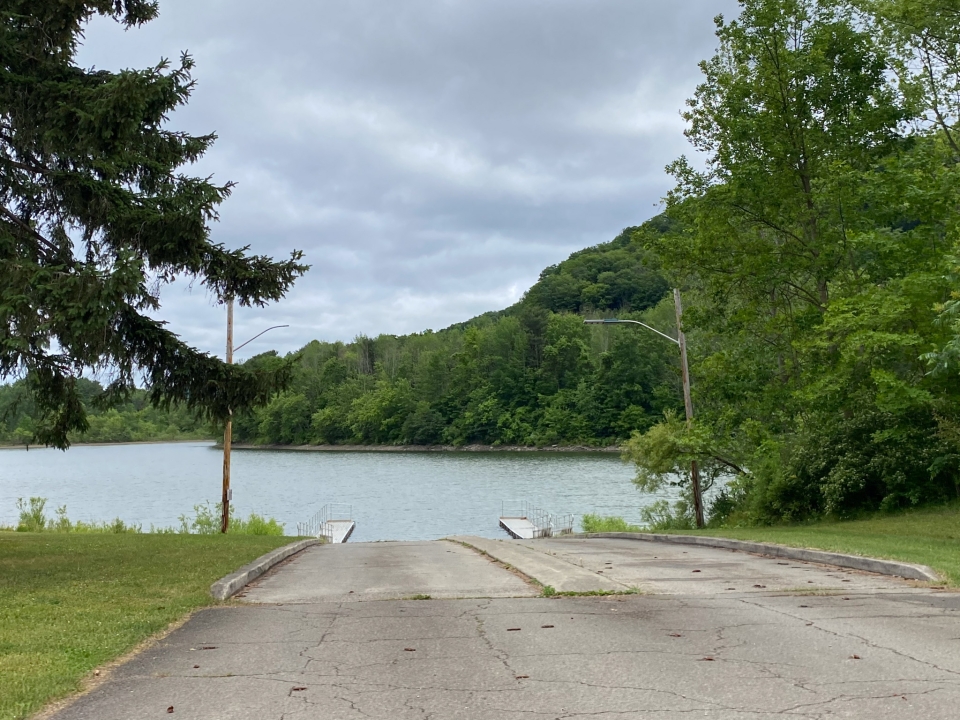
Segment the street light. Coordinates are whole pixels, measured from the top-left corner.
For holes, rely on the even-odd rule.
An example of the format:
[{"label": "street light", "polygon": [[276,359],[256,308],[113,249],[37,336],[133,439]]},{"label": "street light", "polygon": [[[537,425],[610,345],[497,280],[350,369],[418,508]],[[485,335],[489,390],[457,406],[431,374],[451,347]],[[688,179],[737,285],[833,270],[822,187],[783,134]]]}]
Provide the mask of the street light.
[{"label": "street light", "polygon": [[[693,411],[685,335],[682,329],[682,303],[679,289],[674,289],[674,296],[678,337],[674,338],[644,323],[637,321],[608,318],[602,319],[585,319],[583,324],[597,325],[630,324],[639,325],[676,344],[680,349],[682,372],[682,380],[686,419],[689,427],[693,419]],[[691,461],[691,478],[693,487],[695,518],[697,527],[701,529],[704,525],[704,515],[698,463],[695,459]]]},{"label": "street light", "polygon": [[[229,505],[232,499],[230,484],[232,435],[232,410],[228,410],[229,415],[225,425],[223,449],[222,513],[221,522],[221,533],[226,533],[229,525]],[[226,352],[226,364],[233,364],[233,353],[273,329],[288,327],[290,325],[281,325],[273,326],[259,333],[240,345],[233,347],[233,318],[234,302],[231,296],[227,302],[227,329]]]}]

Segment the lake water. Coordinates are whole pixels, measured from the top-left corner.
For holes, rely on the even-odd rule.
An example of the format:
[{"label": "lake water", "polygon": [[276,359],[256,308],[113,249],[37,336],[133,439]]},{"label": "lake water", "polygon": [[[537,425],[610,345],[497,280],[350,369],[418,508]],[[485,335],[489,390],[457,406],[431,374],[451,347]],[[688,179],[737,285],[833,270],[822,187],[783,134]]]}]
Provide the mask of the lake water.
[{"label": "lake water", "polygon": [[[243,450],[232,453],[232,485],[235,511],[245,516],[251,511],[278,519],[292,535],[298,522],[307,520],[324,504],[334,502],[351,504],[357,525],[352,541],[434,539],[453,534],[472,534],[491,537],[505,537],[497,522],[503,500],[526,499],[553,513],[593,513],[622,516],[632,522],[640,521],[640,507],[659,498],[641,495],[632,484],[633,469],[612,454],[513,453],[400,453]],[[48,497],[47,512],[52,517],[55,507],[66,504],[71,520],[111,520],[117,517],[144,526],[177,526],[179,514],[191,514],[194,504],[220,500],[222,453],[210,443],[174,443],[140,445],[76,446],[65,452],[49,449],[0,449],[0,524],[16,524],[16,499],[33,496]]]}]

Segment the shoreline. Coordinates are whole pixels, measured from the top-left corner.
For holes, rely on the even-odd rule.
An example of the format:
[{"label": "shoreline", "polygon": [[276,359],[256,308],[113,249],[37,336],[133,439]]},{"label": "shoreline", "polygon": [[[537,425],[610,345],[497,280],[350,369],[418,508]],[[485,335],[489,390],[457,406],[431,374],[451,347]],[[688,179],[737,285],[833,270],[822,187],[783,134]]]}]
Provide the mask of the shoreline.
[{"label": "shoreline", "polygon": [[[260,450],[302,452],[405,453],[551,453],[574,454],[618,454],[622,451],[619,446],[596,447],[581,445],[529,446],[507,445],[498,446],[475,444],[461,446],[445,445],[317,445],[290,445],[233,443],[232,450],[251,451]],[[100,447],[142,445],[208,443],[218,449],[222,448],[222,441],[201,438],[196,439],[107,442],[73,442],[70,447]],[[53,448],[44,445],[0,444],[0,450],[44,450]]]},{"label": "shoreline", "polygon": [[[260,445],[236,443],[231,445],[233,450],[261,450],[307,452],[359,452],[382,453],[523,453],[539,452],[583,454],[620,454],[620,446],[610,446],[602,448],[581,445],[536,447],[511,445],[498,446],[474,444],[462,446],[442,445],[421,446],[417,445]],[[215,446],[222,447],[222,441]]]},{"label": "shoreline", "polygon": [[[197,443],[212,443],[217,444],[216,439],[206,438],[198,438],[194,439],[164,440],[128,441],[106,442],[75,442],[70,444],[70,447],[93,447],[116,446],[139,445],[174,444]],[[4,444],[0,443],[0,450],[32,450],[57,449],[47,445],[32,444],[28,446],[21,444]]]}]

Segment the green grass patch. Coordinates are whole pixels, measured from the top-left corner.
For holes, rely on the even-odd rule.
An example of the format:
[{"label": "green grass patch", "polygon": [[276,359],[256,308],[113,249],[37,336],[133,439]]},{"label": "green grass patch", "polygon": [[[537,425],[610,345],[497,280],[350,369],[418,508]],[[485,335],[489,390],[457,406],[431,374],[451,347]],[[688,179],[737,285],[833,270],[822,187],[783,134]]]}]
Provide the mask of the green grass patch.
[{"label": "green grass patch", "polygon": [[625,590],[603,590],[581,591],[557,591],[549,585],[544,587],[543,597],[599,597],[629,595],[634,595],[642,593],[638,587],[630,587]]},{"label": "green grass patch", "polygon": [[699,531],[681,531],[681,534],[697,534],[771,543],[903,561],[930,566],[942,575],[951,587],[960,587],[960,503],[944,507],[919,509],[897,514],[884,514],[857,520],[813,523],[800,525],[734,528],[715,528]]},{"label": "green grass patch", "polygon": [[0,720],[25,718],[49,701],[79,690],[83,677],[97,667],[121,655],[191,611],[214,603],[209,595],[210,583],[269,551],[290,542],[290,538],[250,535],[181,535],[42,533],[0,533]]},{"label": "green grass patch", "polygon": [[571,591],[557,591],[553,586],[547,585],[541,585],[542,589],[542,597],[585,597],[640,594],[640,589],[635,587],[630,587],[625,590],[620,591],[614,590]]}]

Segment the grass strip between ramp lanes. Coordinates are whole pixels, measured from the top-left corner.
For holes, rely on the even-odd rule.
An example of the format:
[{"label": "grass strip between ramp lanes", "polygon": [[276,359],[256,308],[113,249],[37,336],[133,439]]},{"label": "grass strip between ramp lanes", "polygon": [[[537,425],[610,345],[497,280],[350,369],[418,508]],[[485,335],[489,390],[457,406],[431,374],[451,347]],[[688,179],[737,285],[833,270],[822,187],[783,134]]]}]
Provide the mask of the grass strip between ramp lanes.
[{"label": "grass strip between ramp lanes", "polygon": [[0,720],[20,720],[41,708],[45,703],[82,689],[83,681],[95,668],[117,658],[196,609],[216,603],[208,594],[211,583],[262,555],[292,540],[279,536],[28,533],[0,532]]}]

